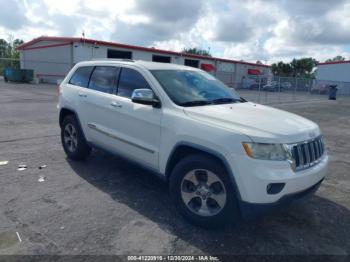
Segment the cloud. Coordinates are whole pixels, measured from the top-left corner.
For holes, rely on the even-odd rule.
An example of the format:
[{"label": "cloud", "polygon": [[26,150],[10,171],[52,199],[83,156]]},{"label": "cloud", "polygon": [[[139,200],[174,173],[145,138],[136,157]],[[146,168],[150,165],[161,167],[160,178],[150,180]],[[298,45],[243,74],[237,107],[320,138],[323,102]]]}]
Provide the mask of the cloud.
[{"label": "cloud", "polygon": [[282,10],[286,11],[291,16],[296,16],[301,17],[299,16],[315,17],[322,16],[333,10],[342,6],[347,2],[344,0],[331,0],[333,1],[327,0],[292,0],[294,1],[287,0],[277,1]]},{"label": "cloud", "polygon": [[248,40],[253,37],[253,31],[254,29],[252,25],[246,21],[245,21],[237,16],[232,16],[228,14],[224,14],[226,15],[221,16],[217,23],[215,31],[215,35],[214,39],[219,41],[230,42],[244,42]]},{"label": "cloud", "polygon": [[5,28],[9,30],[17,30],[21,28],[26,24],[27,20],[25,15],[25,11],[19,0],[9,1],[1,0],[0,3],[1,6],[0,11],[0,25]]},{"label": "cloud", "polygon": [[317,5],[313,9],[311,4],[315,4],[315,1],[307,0],[302,2],[298,2],[292,5],[290,2],[281,6],[285,8],[284,12],[288,11],[283,28],[282,26],[277,25],[274,30],[277,36],[287,40],[291,43],[296,43],[308,45],[313,44],[348,44],[350,41],[350,30],[349,26],[350,20],[350,2],[336,1],[331,5],[329,1],[317,1]]},{"label": "cloud", "polygon": [[296,42],[308,44],[320,43],[321,44],[345,44],[350,43],[350,27],[343,28],[337,21],[333,21],[323,17],[322,18],[312,19],[298,20],[300,21],[293,20],[289,22],[288,26],[285,27],[286,32],[280,32],[284,34],[284,37],[292,42]]},{"label": "cloud", "polygon": [[58,13],[58,14],[53,15],[52,18],[53,27],[57,30],[60,35],[66,35],[70,36],[71,35],[76,35],[77,31],[80,22],[79,17],[74,16],[70,16],[63,14]]},{"label": "cloud", "polygon": [[[350,42],[350,1],[340,0],[336,0],[331,2],[327,0],[296,0],[290,1],[284,0],[280,1],[270,0],[248,0],[235,5],[235,15],[231,16],[231,24],[239,25],[244,31],[239,33],[235,36],[230,37],[230,33],[235,27],[225,22],[225,18],[222,17],[217,28],[218,32],[222,32],[221,37],[217,37],[216,40],[226,41],[227,45],[224,49],[224,55],[229,57],[249,59],[254,60],[254,58],[274,62],[280,60],[289,60],[295,57],[312,56],[320,60],[324,60],[337,54],[337,53],[346,57],[350,57],[349,53],[346,49]],[[241,20],[237,22],[235,18],[237,13],[241,15]]]},{"label": "cloud", "polygon": [[186,47],[198,47],[204,49],[210,48],[213,55],[221,57],[249,61],[264,60],[270,63],[280,60],[289,60],[295,57],[312,56],[321,61],[332,56],[342,55],[350,59],[350,0],[234,0],[179,0],[175,1],[155,0],[63,0],[59,1],[43,0],[18,0],[10,1],[0,0],[2,7],[0,11],[0,37],[6,38],[10,34],[27,40],[43,35],[81,36],[83,30],[86,37],[179,51]]},{"label": "cloud", "polygon": [[175,40],[181,33],[190,31],[199,19],[203,1],[201,0],[194,1],[182,0],[174,1],[152,0],[140,0],[135,2],[135,7],[128,11],[134,15],[130,19],[123,19],[117,16],[116,25],[112,35],[112,38],[119,41],[128,42],[132,44],[137,44],[150,45],[155,42],[164,41]]},{"label": "cloud", "polygon": [[210,8],[215,12],[216,16],[215,26],[211,29],[214,33],[214,37],[213,40],[227,42],[242,43],[254,39],[260,38],[264,34],[266,34],[270,31],[269,26],[274,24],[276,19],[274,14],[275,10],[274,6],[267,2],[247,0],[245,1],[221,1],[219,8],[216,1],[210,2],[211,6]]},{"label": "cloud", "polygon": [[140,0],[135,3],[136,4],[135,11],[140,14],[145,15],[149,17],[151,22],[181,23],[185,24],[190,25],[194,22],[196,22],[199,16],[202,9],[203,1],[201,0],[190,1],[186,0],[169,1],[159,0]]}]

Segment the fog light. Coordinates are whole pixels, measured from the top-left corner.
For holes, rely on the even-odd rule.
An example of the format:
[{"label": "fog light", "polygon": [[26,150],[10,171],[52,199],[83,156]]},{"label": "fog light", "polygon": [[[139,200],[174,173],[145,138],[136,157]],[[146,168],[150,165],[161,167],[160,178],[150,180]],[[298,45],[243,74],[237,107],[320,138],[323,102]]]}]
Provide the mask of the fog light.
[{"label": "fog light", "polygon": [[266,189],[268,194],[277,194],[281,192],[285,185],[285,183],[270,183],[272,184],[268,184]]}]

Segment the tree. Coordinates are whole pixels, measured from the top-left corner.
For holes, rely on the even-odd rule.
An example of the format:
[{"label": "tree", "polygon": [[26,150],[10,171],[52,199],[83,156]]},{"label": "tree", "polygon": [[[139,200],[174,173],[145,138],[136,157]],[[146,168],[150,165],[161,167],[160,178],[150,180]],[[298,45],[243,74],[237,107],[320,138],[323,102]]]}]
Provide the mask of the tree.
[{"label": "tree", "polygon": [[272,72],[274,75],[281,76],[291,76],[293,74],[293,70],[290,64],[291,63],[285,63],[281,61],[280,62],[272,64]]},{"label": "tree", "polygon": [[335,58],[327,59],[326,62],[332,62],[345,61],[346,59],[342,56],[338,55],[338,56],[333,57]]},{"label": "tree", "polygon": [[318,62],[315,59],[311,58],[302,58],[300,59],[293,59],[291,63],[290,63],[293,70],[293,76],[296,77],[304,77],[309,78],[307,77],[312,77],[312,73]]},{"label": "tree", "polygon": [[257,59],[256,64],[262,65],[263,64],[259,59],[258,61]]},{"label": "tree", "polygon": [[315,59],[311,58],[302,58],[300,59],[294,59],[289,63],[280,62],[272,64],[272,70],[273,74],[278,76],[293,77],[313,78],[313,71],[316,66],[318,62]]},{"label": "tree", "polygon": [[11,47],[12,47],[11,58],[13,58],[18,59],[20,55],[19,50],[18,52],[17,47],[23,44],[24,42],[24,41],[20,39],[16,39],[12,42]]},{"label": "tree", "polygon": [[0,58],[7,58],[5,59],[1,59],[0,62],[0,74],[2,74],[4,68],[9,67],[16,68],[20,68],[20,64],[18,60],[20,56],[20,54],[18,50],[17,49],[18,46],[24,43],[23,40],[19,39],[15,39],[11,36],[10,36],[8,41],[4,40],[5,39],[0,39]]},{"label": "tree", "polygon": [[13,39],[10,35],[9,41],[3,40],[5,39],[0,39],[0,57],[5,58],[9,58],[18,59],[19,57],[19,52],[17,51],[17,47],[22,44],[24,43],[24,41],[20,39]]},{"label": "tree", "polygon": [[8,57],[9,45],[6,40],[2,39],[0,39],[0,57]]},{"label": "tree", "polygon": [[211,56],[210,51],[202,49],[196,48],[184,48],[182,51],[182,53],[191,54],[206,56],[212,57]]}]

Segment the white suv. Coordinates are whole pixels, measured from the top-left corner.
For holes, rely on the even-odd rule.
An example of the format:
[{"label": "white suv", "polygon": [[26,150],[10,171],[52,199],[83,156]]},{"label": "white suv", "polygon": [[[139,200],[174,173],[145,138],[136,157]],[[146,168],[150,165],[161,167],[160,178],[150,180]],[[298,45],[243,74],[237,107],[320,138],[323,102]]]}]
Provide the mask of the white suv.
[{"label": "white suv", "polygon": [[185,217],[197,225],[208,226],[215,226],[247,214],[298,198],[316,190],[325,177],[328,158],[318,125],[302,117],[280,110],[246,101],[233,90],[227,87],[210,74],[194,68],[171,64],[137,61],[115,60],[82,62],[75,65],[59,87],[59,120],[63,147],[68,157],[77,160],[85,159],[93,147],[101,148],[130,160],[154,172],[168,182],[171,196],[176,206]]}]

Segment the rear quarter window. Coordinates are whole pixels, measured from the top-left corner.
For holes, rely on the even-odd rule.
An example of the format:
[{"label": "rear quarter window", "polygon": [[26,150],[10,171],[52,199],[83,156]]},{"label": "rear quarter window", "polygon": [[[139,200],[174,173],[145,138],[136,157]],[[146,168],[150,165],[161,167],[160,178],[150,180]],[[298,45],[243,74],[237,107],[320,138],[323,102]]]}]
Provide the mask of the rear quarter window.
[{"label": "rear quarter window", "polygon": [[88,87],[88,85],[92,70],[93,70],[93,66],[88,66],[84,67],[80,67],[75,71],[70,80],[69,83],[70,84],[82,87]]}]

